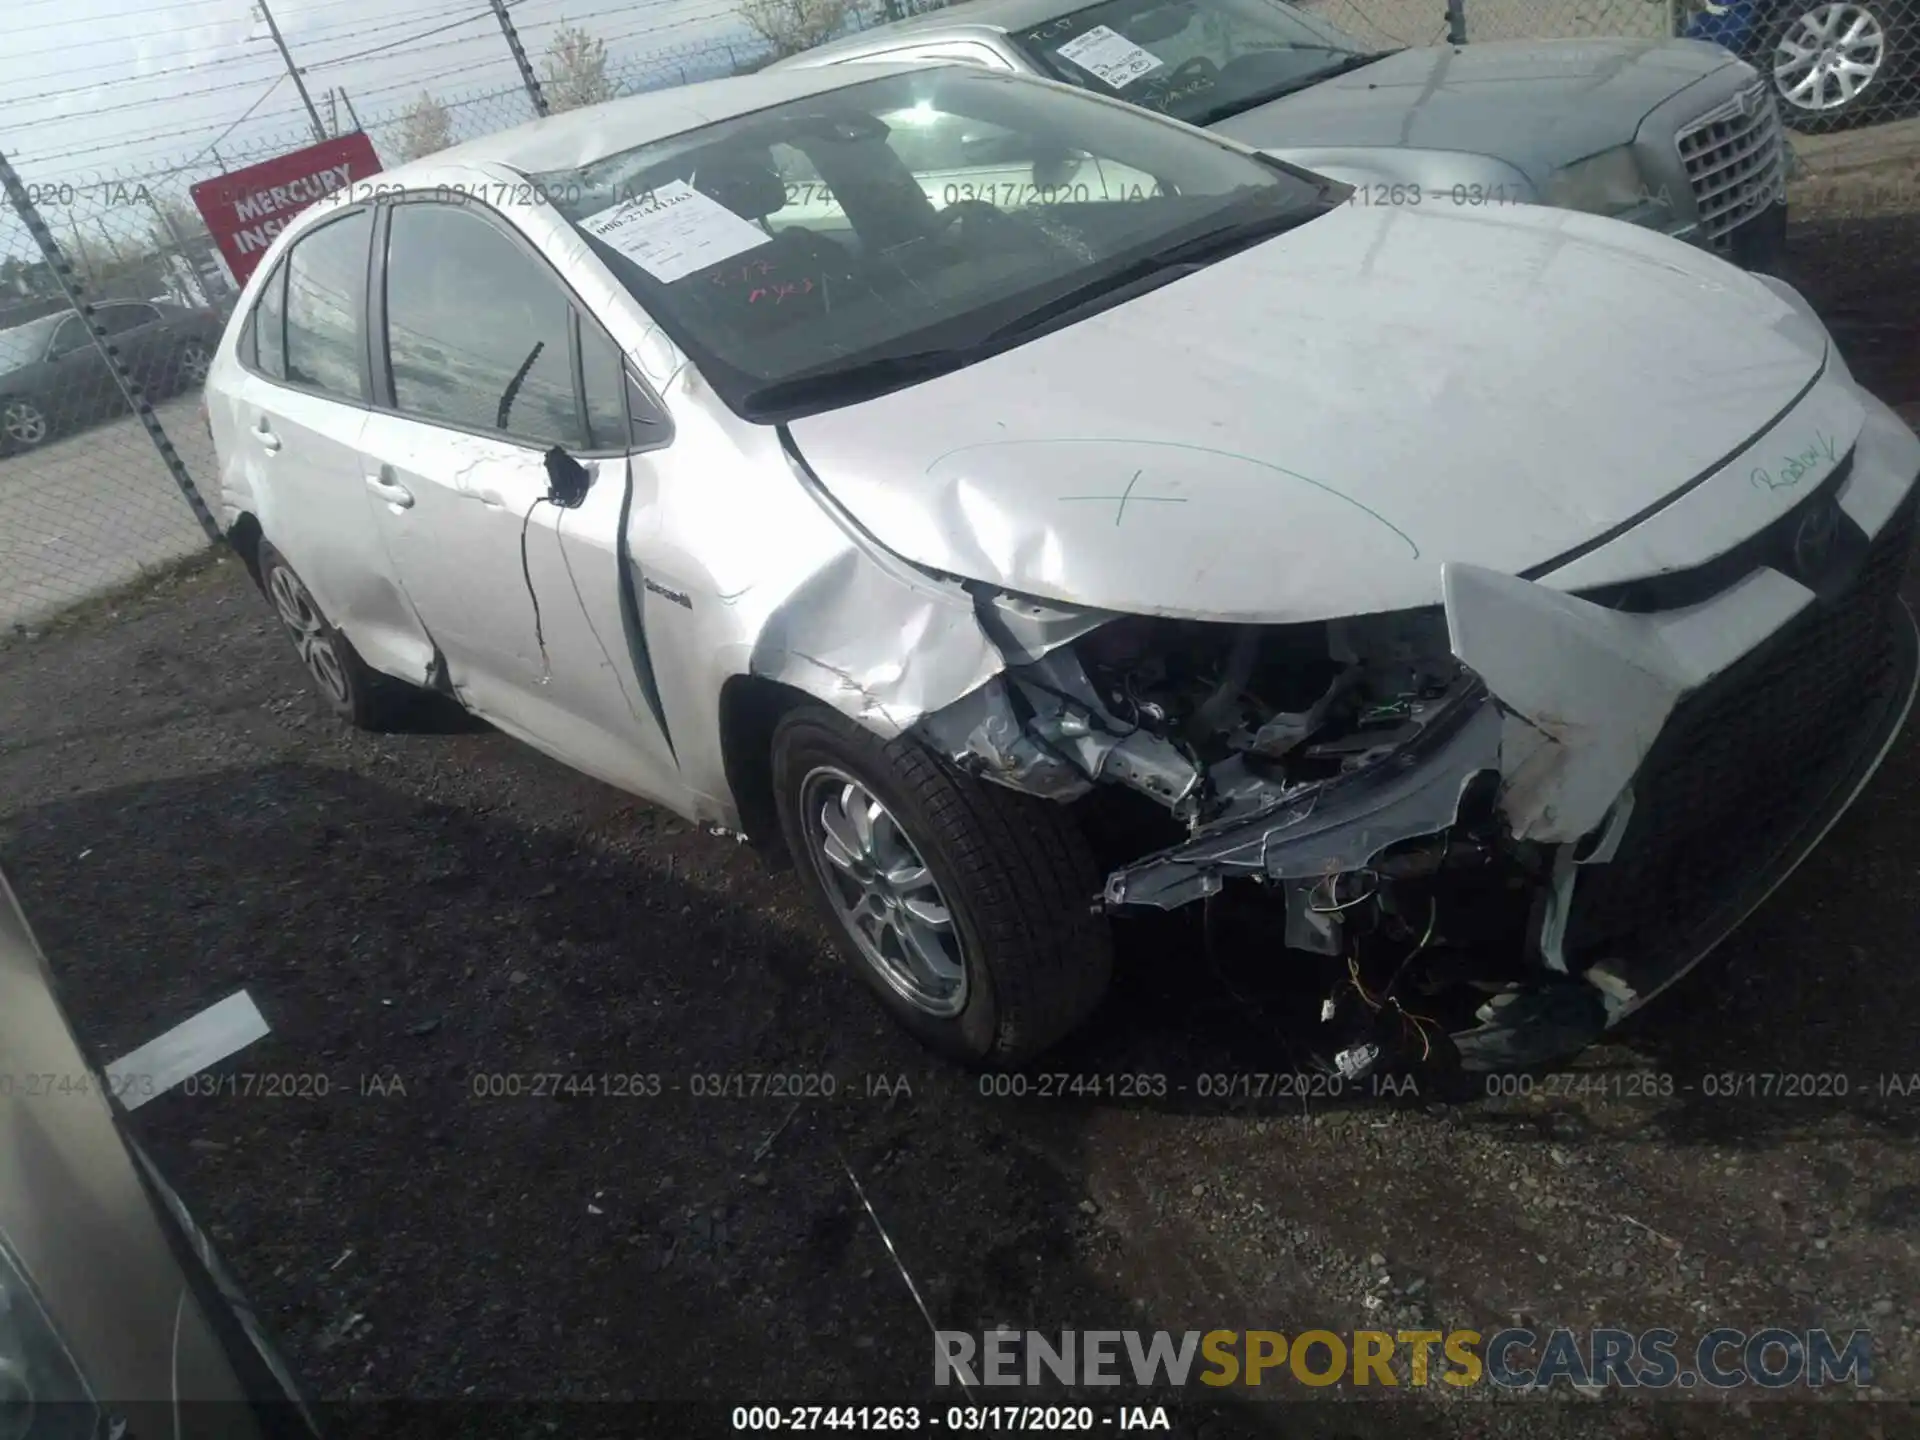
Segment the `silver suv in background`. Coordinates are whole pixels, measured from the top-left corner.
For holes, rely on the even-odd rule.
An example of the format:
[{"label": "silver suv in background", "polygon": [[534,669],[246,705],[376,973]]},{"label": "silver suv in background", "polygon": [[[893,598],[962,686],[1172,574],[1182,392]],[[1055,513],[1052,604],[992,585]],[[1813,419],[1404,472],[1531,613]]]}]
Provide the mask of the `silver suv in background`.
[{"label": "silver suv in background", "polygon": [[[1489,207],[1535,202],[1631,221],[1703,246],[1750,269],[1777,272],[1785,243],[1787,150],[1774,95],[1756,69],[1717,45],[1692,40],[1600,39],[1493,42],[1380,51],[1307,10],[1272,0],[972,0],[821,46],[768,68],[916,59],[965,62],[1068,82],[1205,127],[1356,187],[1356,203]],[[958,134],[947,137],[956,164],[998,171],[1018,158],[1045,169],[1052,159],[993,154],[995,136]]]}]

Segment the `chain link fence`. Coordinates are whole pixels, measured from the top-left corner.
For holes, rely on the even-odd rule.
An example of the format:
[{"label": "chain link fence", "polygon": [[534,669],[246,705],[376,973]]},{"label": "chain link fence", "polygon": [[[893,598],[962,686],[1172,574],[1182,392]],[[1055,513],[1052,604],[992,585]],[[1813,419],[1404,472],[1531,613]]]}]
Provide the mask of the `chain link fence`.
[{"label": "chain link fence", "polygon": [[[214,455],[199,409],[199,388],[238,291],[189,194],[193,184],[313,144],[312,128],[300,124],[210,146],[175,163],[39,179],[29,171],[0,205],[0,633],[31,631],[50,616],[204,551],[217,537],[204,507],[218,502]],[[401,85],[328,110],[343,130],[362,129],[388,166],[535,119],[539,113],[526,85],[437,92]],[[667,48],[604,64],[576,104],[732,74],[766,58],[764,44],[746,38]]]},{"label": "chain link fence", "polygon": [[[189,195],[193,184],[312,144],[316,130],[364,131],[388,166],[533,119],[541,112],[753,70],[771,56],[767,42],[751,34],[670,47],[656,43],[657,25],[614,37],[645,47],[622,55],[578,31],[565,68],[522,66],[523,82],[454,88],[464,72],[325,96],[325,116],[282,112],[278,132],[255,120],[239,142],[227,135],[173,163],[53,175],[29,163],[0,208],[0,631],[30,628],[54,612],[205,549],[213,529],[197,492],[214,497],[214,462],[196,398],[208,358],[234,301],[235,286]],[[1920,217],[1920,0],[1306,0],[1309,7],[1378,48],[1536,39],[1695,37],[1721,44],[1753,62],[1774,85],[1799,158],[1792,200],[1799,215]],[[1602,75],[1633,62],[1597,48],[1565,57]],[[854,24],[936,6],[895,0],[891,11],[855,14]]]},{"label": "chain link fence", "polygon": [[197,413],[198,392],[227,313],[232,291],[190,207],[176,214],[156,188],[54,185],[46,193],[9,175],[13,202],[0,209],[0,255],[7,256],[5,292],[0,292],[0,626],[25,627],[61,609],[203,549],[212,538],[209,518],[195,510],[181,484],[194,474],[211,475],[210,447]]},{"label": "chain link fence", "polygon": [[[1754,65],[1772,83],[1785,123],[1802,136],[1820,136],[1829,142],[1809,149],[1817,157],[1863,154],[1878,161],[1886,155],[1886,138],[1861,132],[1892,123],[1920,124],[1920,0],[1456,0],[1457,14],[1450,14],[1447,0],[1309,0],[1309,7],[1368,43],[1383,48],[1538,39],[1686,38],[1718,44]],[[1908,206],[1916,204],[1909,173],[1898,184]]]}]

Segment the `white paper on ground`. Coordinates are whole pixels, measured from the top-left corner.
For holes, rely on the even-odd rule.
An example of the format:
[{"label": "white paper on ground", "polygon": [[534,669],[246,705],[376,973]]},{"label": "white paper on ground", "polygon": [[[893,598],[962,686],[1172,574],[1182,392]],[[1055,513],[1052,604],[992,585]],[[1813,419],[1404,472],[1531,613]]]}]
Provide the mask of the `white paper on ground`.
[{"label": "white paper on ground", "polygon": [[269,1034],[269,1027],[250,996],[243,989],[171,1029],[106,1067],[107,1081],[130,1111]]},{"label": "white paper on ground", "polygon": [[589,216],[580,224],[587,233],[606,242],[663,283],[669,283],[771,241],[764,230],[678,179]]},{"label": "white paper on ground", "polygon": [[1163,61],[1106,25],[1096,25],[1057,49],[1058,54],[1085,69],[1113,88],[1118,89],[1162,67]]}]

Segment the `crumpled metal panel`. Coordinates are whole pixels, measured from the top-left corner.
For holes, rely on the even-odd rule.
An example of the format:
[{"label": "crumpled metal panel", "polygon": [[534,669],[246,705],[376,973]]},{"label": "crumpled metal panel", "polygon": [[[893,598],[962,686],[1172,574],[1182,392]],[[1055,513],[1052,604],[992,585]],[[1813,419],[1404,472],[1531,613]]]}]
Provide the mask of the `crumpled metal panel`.
[{"label": "crumpled metal panel", "polygon": [[1475,777],[1499,764],[1501,719],[1496,707],[1482,699],[1465,703],[1449,725],[1438,724],[1413,764],[1385,762],[1339,781],[1276,794],[1274,805],[1263,814],[1215,828],[1196,839],[1116,871],[1106,882],[1107,904],[1172,908],[1218,893],[1225,878],[1258,876],[1270,879],[1318,877],[1362,868],[1384,849],[1408,839],[1442,833],[1456,821],[1462,794]]},{"label": "crumpled metal panel", "polygon": [[763,617],[747,662],[749,672],[811,693],[888,738],[958,700],[990,705],[980,691],[1010,663],[1043,663],[1048,653],[1107,620],[1106,614],[982,593],[908,565],[873,543],[819,485],[802,458],[789,445],[786,456],[798,481],[812,492],[844,541]]},{"label": "crumpled metal panel", "polygon": [[1479,674],[1508,711],[1501,736],[1502,808],[1517,839],[1553,843],[1575,842],[1599,825],[1630,781],[1690,680],[1653,628],[1637,617],[1623,615],[1540,585],[1471,565],[1445,564],[1441,570],[1452,649],[1460,661]]},{"label": "crumpled metal panel", "polygon": [[[1703,605],[1658,616],[1615,613],[1541,584],[1468,565],[1447,564],[1442,579],[1451,649],[1486,689],[1477,710],[1439,746],[1426,736],[1379,764],[1336,782],[1285,789],[1239,771],[1227,785],[1229,761],[1213,772],[1216,790],[1232,795],[1235,813],[1203,829],[1192,840],[1114,872],[1105,891],[1109,904],[1175,906],[1218,892],[1222,879],[1241,874],[1290,879],[1360,869],[1392,845],[1448,829],[1457,819],[1459,797],[1476,774],[1497,770],[1502,783],[1495,803],[1516,838],[1546,845],[1571,845],[1598,831],[1600,843],[1587,862],[1603,863],[1632,803],[1632,781],[1678,700],[1784,624],[1812,595],[1795,581],[1763,568]],[[1249,799],[1265,807],[1249,818],[1243,811]],[[1568,865],[1559,890],[1569,890],[1574,869]]]},{"label": "crumpled metal panel", "polygon": [[1202,773],[1174,745],[1147,731],[1126,726],[1101,703],[1075,655],[1063,649],[990,681],[987,686],[928,718],[922,734],[960,767],[1007,786],[1061,801],[1075,799],[1103,779],[1132,788],[1178,813],[1199,788]]},{"label": "crumpled metal panel", "polygon": [[952,696],[976,692],[1005,666],[1002,658],[980,626],[969,596],[958,590],[909,581],[850,546],[821,565],[770,614],[755,639],[748,667],[751,673],[808,691],[881,735],[896,736]]}]

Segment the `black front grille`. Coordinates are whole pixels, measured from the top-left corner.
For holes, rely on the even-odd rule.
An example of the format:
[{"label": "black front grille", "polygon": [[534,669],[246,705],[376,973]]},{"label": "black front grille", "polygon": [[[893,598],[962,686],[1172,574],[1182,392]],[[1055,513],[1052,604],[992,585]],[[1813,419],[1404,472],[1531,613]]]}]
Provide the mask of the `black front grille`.
[{"label": "black front grille", "polygon": [[1851,766],[1878,721],[1895,678],[1894,607],[1915,534],[1914,500],[1911,495],[1868,548],[1850,585],[1815,600],[1775,636],[1679,703],[1635,781],[1635,807],[1615,860],[1583,869],[1576,887],[1563,950],[1573,970],[1607,959],[1631,971],[1686,940],[1688,931],[1778,856]]}]

